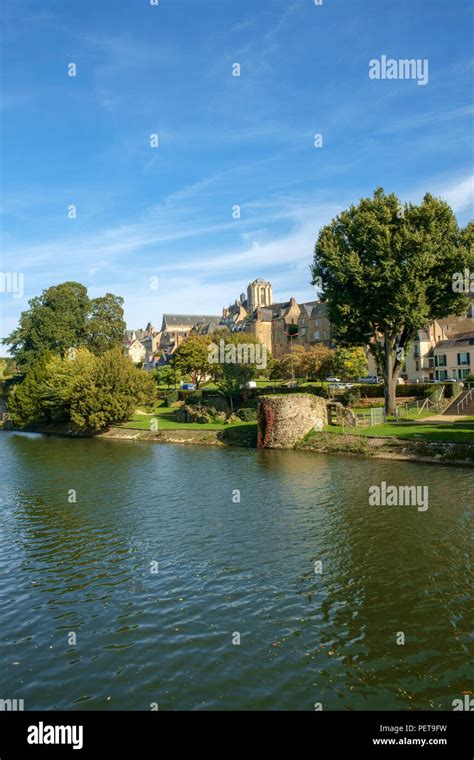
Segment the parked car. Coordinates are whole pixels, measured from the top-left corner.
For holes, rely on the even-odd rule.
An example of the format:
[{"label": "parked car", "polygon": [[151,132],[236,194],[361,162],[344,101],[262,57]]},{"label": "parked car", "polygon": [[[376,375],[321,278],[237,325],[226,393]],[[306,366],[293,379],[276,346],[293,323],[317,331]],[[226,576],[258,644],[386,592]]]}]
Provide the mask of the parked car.
[{"label": "parked car", "polygon": [[382,381],[381,380],[377,375],[369,375],[371,376],[363,377],[359,377],[358,380],[359,383],[368,384],[377,384]]},{"label": "parked car", "polygon": [[182,390],[186,390],[190,391],[192,390],[196,390],[196,385],[192,383],[183,383],[181,387],[182,387]]},{"label": "parked car", "polygon": [[406,381],[402,378],[400,376],[397,380],[397,384],[400,385],[402,385],[406,383]]},{"label": "parked car", "polygon": [[248,389],[257,388],[257,384],[256,381],[252,380],[247,382],[246,383],[239,386],[240,388],[241,389],[246,388]]},{"label": "parked car", "polygon": [[325,378],[326,382],[331,383],[339,383],[341,382],[341,378],[329,376]]}]

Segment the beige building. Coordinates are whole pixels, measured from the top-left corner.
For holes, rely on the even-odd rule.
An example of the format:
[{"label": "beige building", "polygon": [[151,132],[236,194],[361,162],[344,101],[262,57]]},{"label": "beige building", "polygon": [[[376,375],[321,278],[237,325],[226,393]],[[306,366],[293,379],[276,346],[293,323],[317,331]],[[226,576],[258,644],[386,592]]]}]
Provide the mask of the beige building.
[{"label": "beige building", "polygon": [[443,340],[436,344],[433,351],[434,378],[441,381],[450,379],[457,380],[464,380],[474,373],[474,332],[459,335],[453,338]]},{"label": "beige building", "polygon": [[128,343],[125,347],[125,354],[136,364],[141,364],[145,362],[146,354],[146,350],[143,344],[136,338]]},{"label": "beige building", "polygon": [[[427,328],[418,332],[407,358],[403,375],[411,382],[427,382],[436,380],[455,379],[463,379],[472,373],[467,365],[457,362],[459,353],[465,353],[466,345],[458,345],[455,341],[460,340],[462,344],[470,340],[474,332],[474,300],[472,300],[465,314],[458,316],[449,316],[445,318],[433,321]],[[455,349],[457,344],[460,351]],[[442,363],[446,360],[446,366]],[[441,364],[437,364],[438,360]]]},{"label": "beige building", "polygon": [[291,346],[300,345],[308,349],[317,344],[332,345],[332,333],[326,305],[318,301],[314,301],[298,304],[293,297],[285,302],[273,302],[271,282],[258,278],[247,286],[247,299],[243,293],[232,305],[223,309],[223,315],[220,326],[225,326],[234,331],[241,330],[251,333],[264,345],[274,358],[280,358],[291,350]]}]

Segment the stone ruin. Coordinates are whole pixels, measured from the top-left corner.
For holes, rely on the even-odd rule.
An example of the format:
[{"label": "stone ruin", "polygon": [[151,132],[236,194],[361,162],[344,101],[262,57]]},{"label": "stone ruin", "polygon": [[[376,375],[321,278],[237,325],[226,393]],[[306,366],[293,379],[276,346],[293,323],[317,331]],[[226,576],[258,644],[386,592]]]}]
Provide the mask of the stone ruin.
[{"label": "stone ruin", "polygon": [[322,430],[323,426],[328,425],[328,413],[325,399],[306,393],[294,394],[261,396],[258,412],[258,448],[291,448],[312,430]]}]

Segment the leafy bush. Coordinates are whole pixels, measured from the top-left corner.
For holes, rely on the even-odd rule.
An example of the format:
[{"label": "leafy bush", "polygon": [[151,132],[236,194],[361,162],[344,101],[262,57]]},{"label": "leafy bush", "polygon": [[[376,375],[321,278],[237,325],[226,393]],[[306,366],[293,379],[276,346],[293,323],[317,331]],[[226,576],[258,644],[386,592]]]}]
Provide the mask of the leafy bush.
[{"label": "leafy bush", "polygon": [[22,425],[63,421],[72,423],[77,429],[95,433],[126,420],[138,406],[152,406],[155,400],[155,384],[149,374],[136,368],[119,347],[96,356],[84,348],[79,348],[74,356],[63,358],[46,353],[29,371],[22,383],[12,387],[9,398],[9,407],[14,423]]},{"label": "leafy bush", "polygon": [[194,405],[199,404],[202,402],[202,391],[200,390],[195,390],[197,391],[192,391],[188,397],[186,403],[190,405]]},{"label": "leafy bush", "polygon": [[444,394],[445,398],[450,399],[456,397],[460,393],[462,389],[460,383],[449,383],[445,385],[445,392]]},{"label": "leafy bush", "polygon": [[173,390],[165,396],[164,402],[164,406],[169,407],[173,404],[177,402],[179,399],[179,395],[178,391]]},{"label": "leafy bush", "polygon": [[343,393],[341,397],[342,403],[346,406],[351,407],[355,406],[360,402],[361,398],[361,393],[358,387],[353,387],[355,388],[348,389]]},{"label": "leafy bush", "polygon": [[207,398],[203,398],[202,403],[205,406],[209,406],[219,411],[227,413],[230,409],[227,399],[221,396],[210,396]]},{"label": "leafy bush", "polygon": [[253,389],[254,398],[264,395],[278,394],[279,395],[295,393],[307,393],[324,398],[328,398],[329,396],[328,390],[326,386],[302,386],[288,387],[282,386],[276,387],[269,386]]},{"label": "leafy bush", "polygon": [[241,420],[245,422],[249,422],[256,421],[258,417],[258,413],[256,408],[242,407],[237,412],[238,416]]},{"label": "leafy bush", "polygon": [[252,398],[244,400],[240,405],[240,408],[244,408],[257,409],[259,401],[257,397]]},{"label": "leafy bush", "polygon": [[[398,398],[407,397],[426,398],[433,387],[433,384],[429,383],[417,383],[407,384],[408,383],[396,386],[396,395]],[[370,385],[361,385],[359,389],[363,398],[384,397],[384,385],[382,384]]]}]

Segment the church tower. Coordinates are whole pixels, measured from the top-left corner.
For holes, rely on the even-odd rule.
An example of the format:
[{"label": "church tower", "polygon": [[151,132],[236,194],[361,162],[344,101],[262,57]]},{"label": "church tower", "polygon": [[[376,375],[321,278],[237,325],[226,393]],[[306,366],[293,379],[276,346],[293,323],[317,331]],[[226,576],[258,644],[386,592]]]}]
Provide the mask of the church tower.
[{"label": "church tower", "polygon": [[247,310],[250,315],[259,307],[266,307],[271,305],[273,299],[272,294],[272,286],[270,282],[267,282],[260,278],[258,278],[248,285],[247,290]]}]

